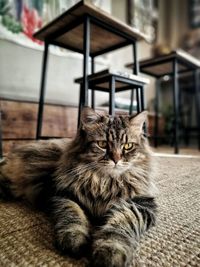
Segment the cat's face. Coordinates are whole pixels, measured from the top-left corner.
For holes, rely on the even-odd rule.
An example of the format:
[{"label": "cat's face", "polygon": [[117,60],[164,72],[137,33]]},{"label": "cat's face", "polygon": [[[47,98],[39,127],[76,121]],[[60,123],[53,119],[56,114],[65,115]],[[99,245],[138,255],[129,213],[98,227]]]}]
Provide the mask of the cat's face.
[{"label": "cat's face", "polygon": [[134,117],[122,116],[112,118],[107,116],[101,116],[97,114],[91,109],[85,108],[82,113],[82,128],[85,134],[85,145],[86,149],[85,152],[85,156],[89,162],[103,173],[114,175],[119,175],[130,169],[134,167],[137,162],[145,157],[146,153],[144,145],[144,138],[142,132],[142,127],[146,118],[146,112],[143,112],[138,115]]}]

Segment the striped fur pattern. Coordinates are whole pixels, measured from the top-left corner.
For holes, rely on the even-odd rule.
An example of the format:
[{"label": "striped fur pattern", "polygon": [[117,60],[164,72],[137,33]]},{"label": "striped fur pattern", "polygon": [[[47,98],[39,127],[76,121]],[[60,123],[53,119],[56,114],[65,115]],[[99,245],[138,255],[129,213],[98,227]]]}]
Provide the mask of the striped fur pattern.
[{"label": "striped fur pattern", "polygon": [[143,112],[134,117],[124,116],[112,117],[99,115],[89,108],[83,108],[80,128],[75,139],[70,142],[62,140],[41,141],[15,149],[6,159],[0,168],[0,198],[18,198],[27,200],[32,204],[50,213],[54,226],[56,245],[59,250],[64,253],[69,253],[73,256],[79,257],[89,252],[92,266],[126,267],[130,265],[133,258],[135,248],[142,234],[155,223],[156,205],[151,194],[151,158],[148,143],[143,134],[143,126],[147,113]]}]

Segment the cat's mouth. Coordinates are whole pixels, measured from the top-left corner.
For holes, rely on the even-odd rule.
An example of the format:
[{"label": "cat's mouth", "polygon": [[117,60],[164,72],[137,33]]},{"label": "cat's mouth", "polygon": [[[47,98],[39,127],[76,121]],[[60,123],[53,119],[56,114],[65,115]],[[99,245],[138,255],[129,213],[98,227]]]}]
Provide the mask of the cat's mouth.
[{"label": "cat's mouth", "polygon": [[115,174],[120,174],[124,172],[129,169],[129,165],[124,163],[120,161],[116,163],[113,161],[110,161],[106,162],[101,162],[103,163],[105,172],[107,172]]}]

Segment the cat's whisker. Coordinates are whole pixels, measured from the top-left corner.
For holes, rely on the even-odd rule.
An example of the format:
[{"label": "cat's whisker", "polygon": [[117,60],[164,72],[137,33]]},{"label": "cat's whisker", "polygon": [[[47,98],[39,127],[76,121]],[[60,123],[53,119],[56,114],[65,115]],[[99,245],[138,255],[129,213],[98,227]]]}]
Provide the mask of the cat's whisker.
[{"label": "cat's whisker", "polygon": [[81,170],[87,168],[91,166],[93,166],[94,163],[87,163],[89,164],[84,164],[80,166],[74,167],[70,169],[69,169],[66,171],[65,172],[66,174],[69,173],[75,172],[79,170],[80,169]]},{"label": "cat's whisker", "polygon": [[76,175],[80,175],[86,171],[90,170],[94,170],[98,166],[96,162],[91,162],[93,163],[89,163],[79,166],[76,167],[68,170],[64,172],[66,173],[65,174],[73,176]]}]

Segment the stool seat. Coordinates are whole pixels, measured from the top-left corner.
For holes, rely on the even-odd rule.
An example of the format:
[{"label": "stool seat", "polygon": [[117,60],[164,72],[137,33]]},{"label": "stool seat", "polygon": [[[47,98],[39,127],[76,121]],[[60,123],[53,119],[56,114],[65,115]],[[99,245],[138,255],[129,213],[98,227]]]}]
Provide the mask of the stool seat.
[{"label": "stool seat", "polygon": [[[110,80],[113,76],[115,80],[115,92],[119,92],[128,89],[130,89],[130,86],[141,86],[145,85],[149,83],[149,79],[148,79],[144,77],[124,72],[113,70],[106,69],[106,70],[101,71],[90,75],[88,77],[89,86],[91,90],[97,90],[102,91],[109,92],[110,88]],[[74,80],[76,84],[77,83],[82,84],[83,82],[83,77],[79,77]]]}]

